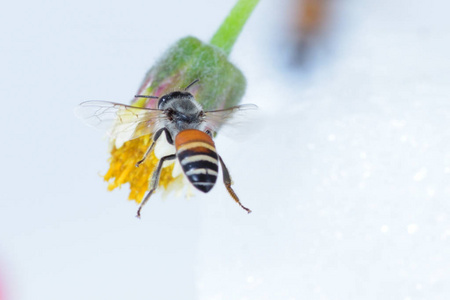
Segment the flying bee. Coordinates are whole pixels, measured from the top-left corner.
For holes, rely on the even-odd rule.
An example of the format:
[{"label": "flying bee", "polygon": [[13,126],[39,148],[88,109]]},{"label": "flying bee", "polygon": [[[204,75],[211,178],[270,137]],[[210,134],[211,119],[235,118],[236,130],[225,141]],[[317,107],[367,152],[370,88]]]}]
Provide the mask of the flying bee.
[{"label": "flying bee", "polygon": [[171,92],[160,97],[141,95],[136,95],[135,98],[149,98],[158,99],[157,108],[153,109],[103,101],[87,101],[80,104],[75,113],[89,125],[101,128],[106,126],[109,130],[109,135],[116,140],[127,141],[146,135],[151,134],[152,140],[150,145],[141,159],[135,163],[138,168],[153,150],[157,141],[164,135],[168,143],[174,146],[175,153],[161,157],[151,177],[148,191],[140,205],[137,214],[140,218],[141,210],[155,191],[159,184],[160,175],[164,162],[178,159],[184,174],[192,185],[197,189],[205,193],[210,192],[217,180],[220,162],[224,184],[231,197],[244,209],[250,214],[251,210],[242,205],[237,195],[231,187],[232,182],[230,174],[223,160],[217,152],[212,138],[219,127],[228,121],[236,112],[258,108],[252,104],[245,104],[219,110],[205,111],[188,90],[193,85],[199,81],[195,80],[183,90]]}]

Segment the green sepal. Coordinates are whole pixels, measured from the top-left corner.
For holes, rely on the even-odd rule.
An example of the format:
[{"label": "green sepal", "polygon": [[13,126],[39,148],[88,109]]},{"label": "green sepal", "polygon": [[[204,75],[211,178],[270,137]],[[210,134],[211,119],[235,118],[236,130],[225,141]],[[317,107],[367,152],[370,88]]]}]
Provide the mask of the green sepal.
[{"label": "green sepal", "polygon": [[[189,89],[196,99],[202,106],[206,110],[220,109],[230,107],[238,104],[245,93],[246,81],[241,71],[228,61],[227,57],[221,49],[202,42],[196,38],[192,37],[187,37],[180,40],[167,50],[162,57],[150,70],[146,75],[139,90],[140,94],[157,96],[159,97],[170,92],[178,90],[182,90],[197,78],[199,82]],[[155,108],[156,99],[145,99],[145,107]],[[134,105],[144,106],[143,98],[138,98]]]}]

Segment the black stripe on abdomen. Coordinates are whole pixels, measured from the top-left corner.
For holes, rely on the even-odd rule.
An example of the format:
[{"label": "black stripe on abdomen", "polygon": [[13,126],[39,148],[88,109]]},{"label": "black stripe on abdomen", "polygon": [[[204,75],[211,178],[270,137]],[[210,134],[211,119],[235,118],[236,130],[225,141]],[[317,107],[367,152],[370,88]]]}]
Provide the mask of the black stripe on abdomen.
[{"label": "black stripe on abdomen", "polygon": [[184,159],[188,157],[190,157],[198,155],[206,155],[217,160],[217,154],[216,152],[206,148],[202,147],[198,147],[194,148],[188,149],[178,153],[177,154],[178,157],[180,162]]},{"label": "black stripe on abdomen", "polygon": [[186,150],[178,154],[178,158],[180,162],[182,168],[189,181],[198,189],[206,193],[207,192],[212,189],[217,179],[218,171],[218,158],[216,153],[208,149],[201,149],[204,151],[196,151]]}]

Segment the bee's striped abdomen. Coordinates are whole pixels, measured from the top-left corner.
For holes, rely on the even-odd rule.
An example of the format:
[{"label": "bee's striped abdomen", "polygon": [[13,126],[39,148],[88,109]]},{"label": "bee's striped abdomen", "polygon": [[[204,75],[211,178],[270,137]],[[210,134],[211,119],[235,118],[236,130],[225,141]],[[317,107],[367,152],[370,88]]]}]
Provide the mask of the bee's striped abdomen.
[{"label": "bee's striped abdomen", "polygon": [[209,135],[201,131],[193,129],[189,129],[180,132],[175,139],[175,144],[178,159],[185,174],[191,183],[198,189],[206,193],[207,192],[212,189],[217,179],[218,171],[218,158],[213,141]]}]

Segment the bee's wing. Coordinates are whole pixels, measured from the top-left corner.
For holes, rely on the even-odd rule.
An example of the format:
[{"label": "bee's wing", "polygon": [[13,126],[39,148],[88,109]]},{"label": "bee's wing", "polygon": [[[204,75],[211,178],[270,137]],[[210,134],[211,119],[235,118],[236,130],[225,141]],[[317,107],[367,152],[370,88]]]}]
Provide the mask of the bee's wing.
[{"label": "bee's wing", "polygon": [[154,132],[159,123],[166,117],[162,110],[137,107],[112,102],[102,101],[87,101],[80,104],[75,110],[75,114],[86,124],[104,131],[113,139],[119,139],[123,141],[131,140]]},{"label": "bee's wing", "polygon": [[231,122],[235,125],[241,122],[245,119],[245,111],[251,110],[255,110],[259,107],[253,104],[245,104],[241,105],[235,106],[229,108],[220,110],[206,111],[204,120],[206,123],[206,129],[210,130],[213,133],[217,132],[220,127],[226,123]]}]

